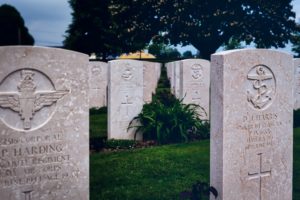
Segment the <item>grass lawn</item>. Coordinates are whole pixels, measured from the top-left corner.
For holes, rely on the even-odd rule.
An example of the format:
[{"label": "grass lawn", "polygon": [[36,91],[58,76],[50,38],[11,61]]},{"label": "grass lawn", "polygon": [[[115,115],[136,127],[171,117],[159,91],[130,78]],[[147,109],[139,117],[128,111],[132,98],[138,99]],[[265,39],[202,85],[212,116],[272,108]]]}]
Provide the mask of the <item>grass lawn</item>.
[{"label": "grass lawn", "polygon": [[107,108],[105,107],[102,108],[98,109],[99,110],[95,109],[90,110],[90,138],[106,138],[107,136]]},{"label": "grass lawn", "polygon": [[[90,178],[91,200],[114,199],[141,199],[145,200],[174,199],[179,199],[179,193],[185,190],[190,190],[192,185],[198,180],[202,180],[209,181],[209,140],[195,142],[186,144],[168,145],[144,149],[129,150],[121,152],[97,153],[91,155],[91,173]],[[294,153],[293,200],[300,200],[300,127],[294,130]]]},{"label": "grass lawn", "polygon": [[99,153],[91,155],[91,173],[90,178],[91,200],[110,199],[141,199],[145,200],[174,199],[178,199],[180,192],[191,189],[191,186],[198,180],[209,181],[209,140],[197,142],[187,144],[169,145],[144,149],[131,150],[127,151],[111,153]]}]

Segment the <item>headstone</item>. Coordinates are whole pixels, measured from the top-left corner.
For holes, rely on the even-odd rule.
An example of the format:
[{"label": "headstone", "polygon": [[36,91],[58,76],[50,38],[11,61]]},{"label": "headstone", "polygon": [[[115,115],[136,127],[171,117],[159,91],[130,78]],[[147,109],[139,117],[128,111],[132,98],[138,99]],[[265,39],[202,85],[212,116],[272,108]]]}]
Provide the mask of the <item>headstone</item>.
[{"label": "headstone", "polygon": [[143,61],[127,60],[117,60],[109,62],[108,77],[108,139],[134,139],[134,129],[126,130],[131,120],[139,114],[142,109],[144,103],[143,98],[143,92],[144,88],[143,81]]},{"label": "headstone", "polygon": [[294,95],[295,103],[294,110],[296,110],[300,109],[300,60],[299,58],[295,58],[297,59],[294,59],[295,76],[294,83],[295,83],[294,90]]},{"label": "headstone", "polygon": [[102,107],[107,106],[107,72],[108,64],[104,62],[92,61],[94,62],[89,62],[89,98],[90,96],[89,102],[90,108],[98,108]]},{"label": "headstone", "polygon": [[[211,56],[211,143],[210,184],[217,189],[219,195],[217,199],[228,200],[292,200],[293,131],[293,95],[292,88],[294,72],[292,56],[278,51],[259,49],[244,49],[217,53]],[[210,199],[215,199],[212,195]]]},{"label": "headstone", "polygon": [[159,80],[160,79],[161,73],[161,68],[162,64],[160,63],[155,63],[156,70],[157,76],[157,85]]},{"label": "headstone", "polygon": [[152,94],[154,94],[157,86],[158,78],[157,79],[158,73],[158,67],[157,63],[144,61],[143,64],[144,65],[143,69],[143,73],[144,81],[143,80],[144,88],[143,93],[144,98],[144,102],[147,103],[151,102],[152,98]]},{"label": "headstone", "polygon": [[173,65],[174,65],[173,74],[174,72],[173,76],[174,80],[173,81],[173,94],[174,94],[176,98],[180,98],[180,92],[181,90],[180,85],[181,87],[180,81],[181,83],[180,74],[180,61],[175,61]]},{"label": "headstone", "polygon": [[4,200],[48,200],[53,199],[78,200],[89,199],[89,133],[88,76],[86,68],[88,64],[88,56],[80,53],[59,49],[49,48],[12,46],[10,47],[0,47],[0,167],[0,197]]},{"label": "headstone", "polygon": [[187,59],[181,61],[180,72],[180,84],[181,82],[180,91],[180,98],[183,98],[183,103],[188,104],[195,104],[199,105],[198,112],[200,114],[200,118],[204,120],[209,120],[209,100],[210,78],[210,63],[208,60],[198,59]]},{"label": "headstone", "polygon": [[170,81],[173,74],[172,69],[173,71],[172,62],[167,62],[169,63],[165,63],[165,65],[167,72],[167,76]]}]

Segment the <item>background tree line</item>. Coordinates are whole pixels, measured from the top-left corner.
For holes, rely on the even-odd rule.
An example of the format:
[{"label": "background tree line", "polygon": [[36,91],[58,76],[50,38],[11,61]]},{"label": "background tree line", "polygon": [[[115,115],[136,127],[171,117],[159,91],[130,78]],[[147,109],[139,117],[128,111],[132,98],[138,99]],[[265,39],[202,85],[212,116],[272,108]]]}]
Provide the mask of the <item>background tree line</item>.
[{"label": "background tree line", "polygon": [[152,0],[133,0],[129,1],[115,0],[69,0],[72,9],[73,20],[68,29],[66,38],[64,42],[65,47],[71,49],[87,53],[96,52],[103,55],[125,52],[131,52],[143,49],[148,45],[150,41],[157,44],[188,45],[192,45],[199,51],[202,58],[209,59],[210,55],[223,45],[227,45],[234,42],[238,45],[242,41],[248,44],[255,44],[258,48],[283,47],[294,38],[298,30],[295,21],[295,14],[292,10],[291,0],[272,1],[266,0],[171,0],[166,0],[162,1]]}]

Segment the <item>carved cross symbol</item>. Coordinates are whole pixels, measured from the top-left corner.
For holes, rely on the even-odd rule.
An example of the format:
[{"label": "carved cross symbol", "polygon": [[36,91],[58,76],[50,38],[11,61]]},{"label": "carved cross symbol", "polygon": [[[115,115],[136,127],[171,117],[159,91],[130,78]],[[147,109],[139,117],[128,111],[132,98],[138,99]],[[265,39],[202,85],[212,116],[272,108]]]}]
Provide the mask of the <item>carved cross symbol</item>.
[{"label": "carved cross symbol", "polygon": [[124,100],[121,104],[126,106],[126,116],[129,117],[129,106],[133,104],[133,102],[130,102],[129,99],[128,95],[125,96],[125,102]]},{"label": "carved cross symbol", "polygon": [[260,165],[259,165],[260,167],[258,172],[254,173],[252,173],[252,174],[248,172],[249,179],[247,180],[259,179],[259,191],[260,189],[259,196],[259,200],[263,199],[262,198],[261,195],[262,197],[262,178],[266,177],[271,176],[271,170],[267,171],[262,171],[262,153],[260,153],[256,154],[260,157]]},{"label": "carved cross symbol", "polygon": [[31,196],[32,198],[31,193],[34,191],[30,190],[29,191],[25,191],[23,192],[25,196],[25,199],[23,200],[32,200]]}]

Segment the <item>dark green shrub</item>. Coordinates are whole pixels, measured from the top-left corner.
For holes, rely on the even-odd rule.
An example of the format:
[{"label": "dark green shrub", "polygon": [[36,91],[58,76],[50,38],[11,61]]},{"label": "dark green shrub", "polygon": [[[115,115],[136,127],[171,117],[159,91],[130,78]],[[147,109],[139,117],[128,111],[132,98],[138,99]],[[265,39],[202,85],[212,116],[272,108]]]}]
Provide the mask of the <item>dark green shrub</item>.
[{"label": "dark green shrub", "polygon": [[[190,139],[201,138],[207,138],[208,132],[203,133],[207,126],[207,123],[200,120],[199,115],[196,110],[199,106],[192,104],[183,104],[181,100],[176,99],[171,93],[166,93],[153,96],[153,101],[150,103],[144,105],[141,113],[130,122],[129,128],[135,128],[135,133],[142,133],[144,140],[154,140],[161,144],[173,143],[186,142]],[[139,125],[132,125],[137,124]]]},{"label": "dark green shrub", "polygon": [[116,149],[130,149],[135,147],[137,143],[136,141],[132,140],[120,140],[112,139],[110,140],[106,140],[104,144],[105,148]]},{"label": "dark green shrub", "polygon": [[89,114],[92,115],[106,114],[107,112],[107,107],[103,107],[99,108],[92,108],[89,110]]}]

